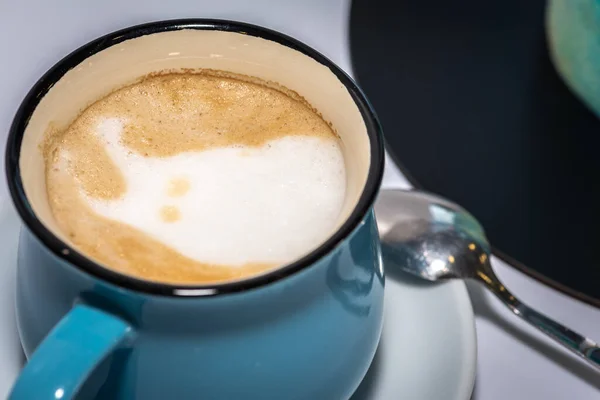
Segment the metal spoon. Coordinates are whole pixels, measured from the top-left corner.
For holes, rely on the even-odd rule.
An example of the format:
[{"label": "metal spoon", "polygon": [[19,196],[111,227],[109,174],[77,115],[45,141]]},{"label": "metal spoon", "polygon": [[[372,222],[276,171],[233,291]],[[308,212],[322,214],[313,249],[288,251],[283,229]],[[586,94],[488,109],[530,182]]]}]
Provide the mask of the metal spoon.
[{"label": "metal spoon", "polygon": [[490,262],[491,250],[483,229],[476,219],[458,205],[436,196],[416,191],[392,190],[382,190],[375,205],[375,211],[382,243],[382,252],[388,267],[397,267],[409,273],[430,281],[454,279],[472,279],[481,282],[498,297],[512,312],[596,367],[600,369],[600,347],[594,342],[545,316],[519,301],[500,281],[494,273]]}]

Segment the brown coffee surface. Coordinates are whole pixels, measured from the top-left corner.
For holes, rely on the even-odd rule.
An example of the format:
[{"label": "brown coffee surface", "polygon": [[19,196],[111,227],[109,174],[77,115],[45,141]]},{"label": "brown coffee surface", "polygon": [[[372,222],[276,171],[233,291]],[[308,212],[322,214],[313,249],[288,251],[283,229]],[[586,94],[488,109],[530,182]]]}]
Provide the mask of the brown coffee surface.
[{"label": "brown coffee surface", "polygon": [[[82,194],[99,199],[118,199],[129,190],[124,176],[94,132],[94,128],[101,119],[118,118],[125,122],[120,144],[130,151],[145,157],[169,157],[180,153],[232,146],[258,147],[278,138],[294,135],[308,135],[331,140],[339,140],[329,125],[300,96],[280,86],[250,77],[215,71],[202,71],[156,74],[115,91],[87,107],[65,131],[49,129],[43,148],[46,165],[46,188],[51,209],[59,228],[75,247],[89,257],[113,270],[142,279],[174,284],[201,284],[240,280],[281,266],[256,262],[236,266],[205,263],[189,258],[132,226],[100,216],[87,204]],[[170,197],[185,196],[191,184],[184,178],[174,178],[165,189]],[[160,211],[164,223],[175,223],[181,216],[178,207],[166,204]]]}]

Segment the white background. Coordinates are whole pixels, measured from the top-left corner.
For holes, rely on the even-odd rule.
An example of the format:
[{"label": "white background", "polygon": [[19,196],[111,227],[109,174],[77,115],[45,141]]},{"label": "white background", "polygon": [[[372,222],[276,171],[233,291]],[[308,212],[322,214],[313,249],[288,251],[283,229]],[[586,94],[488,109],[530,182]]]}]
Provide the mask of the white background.
[{"label": "white background", "polygon": [[[152,0],[129,1],[125,0],[88,1],[0,0],[0,135],[3,156],[5,138],[14,112],[29,88],[48,68],[73,49],[102,34],[127,26],[153,20],[181,17],[210,17],[240,20],[262,25],[291,35],[319,50],[347,71],[352,73],[348,47],[348,19],[350,3],[345,0],[269,1],[183,0],[178,1]],[[473,399],[480,400],[510,399],[583,400],[600,398],[600,372],[593,370],[518,320],[507,311],[490,295],[473,285],[468,286],[475,311],[479,351],[478,374]],[[500,278],[523,300],[580,332],[600,341],[600,311],[556,292],[519,273],[497,260],[493,261]],[[15,263],[18,220],[9,200],[4,182],[0,188],[0,226],[15,226],[15,230],[0,229],[0,260]],[[1,327],[0,340],[14,342],[14,352],[0,355],[3,365],[19,366],[22,358],[15,326]],[[14,319],[13,303],[14,293],[10,290],[0,292],[0,324],[11,324]],[[394,166],[388,163],[385,180],[386,187],[406,187],[407,183]],[[14,281],[14,268],[0,269],[0,280]],[[15,372],[0,377],[0,388],[10,387]]]}]

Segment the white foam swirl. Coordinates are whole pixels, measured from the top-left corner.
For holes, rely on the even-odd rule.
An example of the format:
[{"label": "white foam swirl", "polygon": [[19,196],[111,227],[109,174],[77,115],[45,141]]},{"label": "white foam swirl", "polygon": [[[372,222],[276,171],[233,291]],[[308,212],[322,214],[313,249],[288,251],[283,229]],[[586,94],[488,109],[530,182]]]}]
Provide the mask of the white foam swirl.
[{"label": "white foam swirl", "polygon": [[[346,181],[343,156],[337,141],[307,136],[290,136],[272,141],[259,148],[245,147],[229,147],[197,152],[188,152],[165,158],[144,157],[129,151],[119,143],[124,124],[118,119],[110,118],[102,121],[96,126],[96,132],[106,146],[109,155],[121,170],[127,182],[127,192],[121,199],[108,201],[85,197],[92,208],[102,216],[128,224],[148,234],[189,257],[204,262],[232,265],[239,265],[250,262],[288,263],[300,257],[321,243],[330,235],[340,212],[344,198]],[[179,197],[169,196],[168,186],[173,179],[187,180],[190,189]],[[182,217],[174,222],[166,222],[159,211],[165,206],[176,207]]]}]

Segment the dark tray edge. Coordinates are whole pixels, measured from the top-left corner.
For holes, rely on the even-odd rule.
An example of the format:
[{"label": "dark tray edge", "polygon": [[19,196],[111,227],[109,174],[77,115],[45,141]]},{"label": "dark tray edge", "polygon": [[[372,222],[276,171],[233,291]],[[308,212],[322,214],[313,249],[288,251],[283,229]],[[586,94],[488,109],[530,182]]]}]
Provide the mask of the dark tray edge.
[{"label": "dark tray edge", "polygon": [[[506,254],[492,245],[492,253],[497,257],[513,268],[534,279],[543,284],[571,297],[595,307],[600,308],[600,300],[594,298],[585,294],[578,292],[535,271],[517,260]],[[400,162],[398,158],[393,152],[389,146],[386,146],[386,150],[396,165],[404,176],[416,189],[423,190],[425,189],[412,175],[404,165]]]}]

